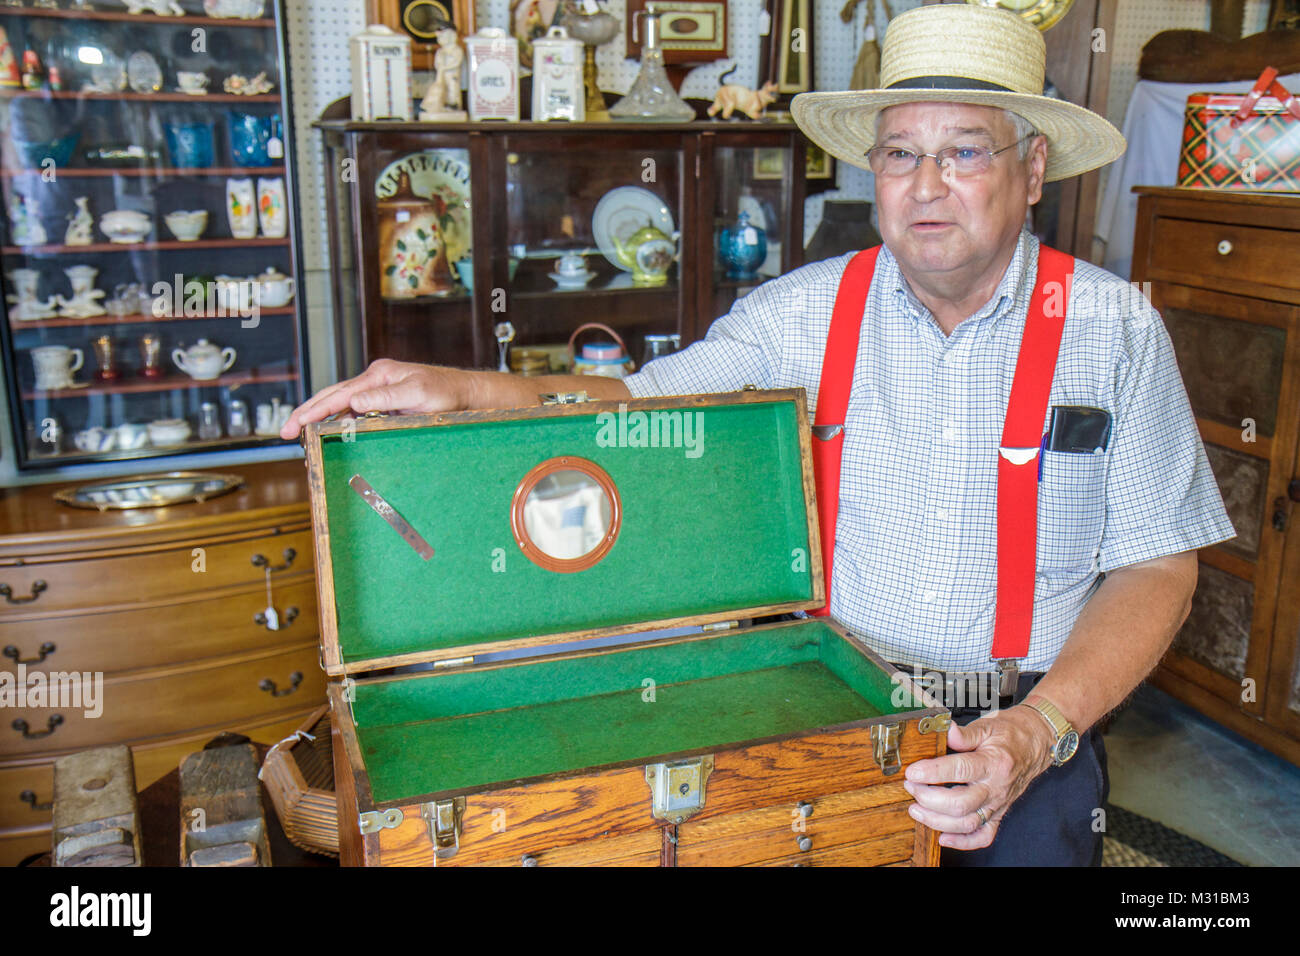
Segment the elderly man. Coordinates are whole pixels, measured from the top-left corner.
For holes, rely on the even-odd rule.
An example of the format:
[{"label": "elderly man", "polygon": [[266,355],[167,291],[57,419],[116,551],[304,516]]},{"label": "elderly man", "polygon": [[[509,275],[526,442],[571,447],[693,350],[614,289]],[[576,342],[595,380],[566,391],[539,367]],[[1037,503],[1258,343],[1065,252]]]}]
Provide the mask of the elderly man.
[{"label": "elderly man", "polygon": [[914,817],[939,831],[944,864],[1099,864],[1107,772],[1098,721],[1119,705],[1156,664],[1187,614],[1196,579],[1196,549],[1233,536],[1160,317],[1126,282],[1039,244],[1023,227],[1044,183],[1103,165],[1123,152],[1123,139],[1107,121],[1079,107],[1041,96],[1045,51],[1038,32],[1010,13],[962,4],[918,7],[892,22],[882,55],[882,90],[805,94],[794,101],[794,116],[809,137],[846,162],[868,165],[874,173],[883,247],[808,265],[756,289],[715,322],[704,340],[626,379],[533,379],[381,361],[355,379],[325,389],[295,412],[283,434],[341,410],[427,411],[534,404],[538,392],[585,389],[597,399],[803,385],[817,401],[816,460],[832,614],[889,661],[956,679],[978,674],[994,695],[979,708],[955,708],[947,756],[915,763],[905,774]]}]

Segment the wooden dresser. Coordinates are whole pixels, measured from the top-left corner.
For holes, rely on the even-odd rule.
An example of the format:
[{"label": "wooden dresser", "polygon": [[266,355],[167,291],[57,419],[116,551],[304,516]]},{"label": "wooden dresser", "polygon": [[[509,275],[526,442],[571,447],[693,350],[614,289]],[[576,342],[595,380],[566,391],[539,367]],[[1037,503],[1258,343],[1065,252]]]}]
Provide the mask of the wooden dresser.
[{"label": "wooden dresser", "polygon": [[[53,501],[58,484],[0,490],[0,677],[16,683],[20,663],[30,688],[33,672],[102,674],[102,696],[88,715],[85,707],[0,705],[0,865],[9,865],[50,846],[53,759],[63,754],[110,743],[127,743],[133,748],[137,788],[144,789],[221,730],[232,730],[269,744],[285,737],[325,698],[320,662],[311,529],[303,461],[299,459],[212,470],[242,475],[242,489],[202,504],[106,513],[75,509]],[[266,626],[268,573],[279,629]]]},{"label": "wooden dresser", "polygon": [[1140,186],[1132,279],[1150,283],[1149,294],[1169,330],[1210,461],[1238,536],[1233,541],[1201,551],[1199,581],[1190,616],[1152,682],[1210,717],[1296,764],[1300,764],[1300,541],[1300,461],[1300,196]]}]

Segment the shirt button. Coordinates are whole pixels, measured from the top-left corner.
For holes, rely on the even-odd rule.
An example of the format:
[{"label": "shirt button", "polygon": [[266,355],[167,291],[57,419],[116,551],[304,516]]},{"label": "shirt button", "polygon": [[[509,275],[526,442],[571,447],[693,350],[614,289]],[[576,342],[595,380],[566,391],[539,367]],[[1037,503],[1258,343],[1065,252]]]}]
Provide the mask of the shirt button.
[{"label": "shirt button", "polygon": [[957,432],[956,428],[949,426],[945,426],[942,430],[941,434],[944,441],[953,442],[957,440]]},{"label": "shirt button", "polygon": [[936,602],[938,597],[937,592],[933,590],[926,590],[921,594],[922,601],[925,603],[931,604]]},{"label": "shirt button", "polygon": [[947,520],[949,516],[948,509],[940,508],[934,511],[934,517],[938,520]]}]

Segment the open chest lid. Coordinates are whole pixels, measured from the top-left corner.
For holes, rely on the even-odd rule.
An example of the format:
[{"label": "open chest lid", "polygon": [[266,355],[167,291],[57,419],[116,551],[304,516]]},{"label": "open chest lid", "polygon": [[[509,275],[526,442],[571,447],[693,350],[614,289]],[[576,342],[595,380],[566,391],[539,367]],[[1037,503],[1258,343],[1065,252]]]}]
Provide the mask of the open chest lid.
[{"label": "open chest lid", "polygon": [[824,593],[806,401],[803,389],[793,389],[369,418],[312,424],[304,432],[314,533],[323,665],[332,676],[396,666],[683,625],[697,625],[822,606]]}]

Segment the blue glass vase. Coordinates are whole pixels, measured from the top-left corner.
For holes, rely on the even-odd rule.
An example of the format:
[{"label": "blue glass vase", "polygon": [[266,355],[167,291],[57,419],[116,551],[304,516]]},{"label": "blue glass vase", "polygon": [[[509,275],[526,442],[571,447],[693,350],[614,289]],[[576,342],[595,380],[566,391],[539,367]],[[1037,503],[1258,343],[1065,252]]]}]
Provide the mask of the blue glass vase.
[{"label": "blue glass vase", "polygon": [[173,166],[179,168],[206,168],[213,166],[213,124],[209,122],[188,123],[176,122],[162,125]]},{"label": "blue glass vase", "polygon": [[741,211],[734,226],[722,230],[719,239],[719,255],[730,279],[752,279],[757,277],[757,268],[766,260],[767,246],[765,232],[762,228],[752,225],[747,212]]},{"label": "blue glass vase", "polygon": [[231,151],[235,166],[243,167],[262,167],[274,165],[281,157],[273,155],[269,145],[272,139],[281,137],[279,114],[260,115],[231,110],[228,115]]}]

